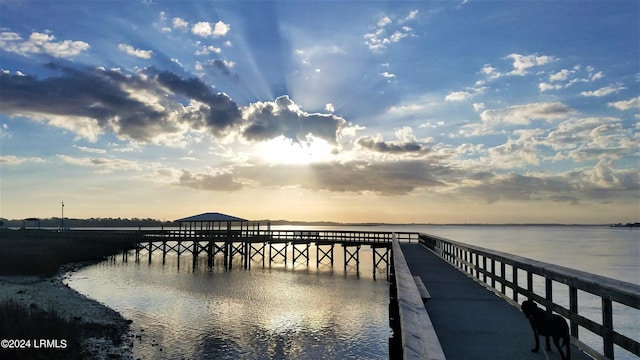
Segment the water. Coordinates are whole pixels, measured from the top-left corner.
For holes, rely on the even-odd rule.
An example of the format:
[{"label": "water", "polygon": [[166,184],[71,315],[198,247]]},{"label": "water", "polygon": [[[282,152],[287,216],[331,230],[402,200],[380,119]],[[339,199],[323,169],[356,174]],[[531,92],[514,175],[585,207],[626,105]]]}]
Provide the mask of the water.
[{"label": "water", "polygon": [[[205,257],[193,269],[191,255],[181,255],[179,265],[177,255],[168,255],[163,266],[161,252],[155,252],[150,264],[145,253],[137,263],[131,255],[128,262],[122,262],[120,257],[81,270],[73,274],[67,282],[70,286],[120,312],[125,318],[133,320],[134,343],[134,358],[153,359],[198,359],[202,358],[231,359],[388,359],[388,338],[392,335],[388,325],[388,285],[386,281],[386,269],[379,271],[379,281],[373,281],[370,248],[361,248],[360,276],[351,264],[344,272],[342,247],[336,245],[334,254],[335,268],[326,264],[316,268],[314,247],[310,249],[310,267],[299,263],[291,264],[291,249],[287,267],[282,263],[263,268],[261,262],[253,262],[251,270],[242,270],[239,262],[229,271],[218,265],[208,270]],[[216,258],[216,264],[222,264],[222,258]]]},{"label": "water", "polygon": [[[300,263],[291,264],[292,252],[289,248],[287,265],[280,263],[262,269],[262,263],[253,263],[251,270],[240,270],[240,264],[229,272],[218,266],[208,270],[205,259],[193,269],[190,255],[168,255],[164,265],[158,251],[149,264],[145,253],[137,263],[130,257],[127,263],[119,258],[83,269],[72,275],[67,283],[77,290],[117,310],[126,318],[133,320],[132,329],[140,337],[134,339],[134,357],[147,359],[174,358],[333,359],[380,359],[388,357],[388,288],[384,269],[378,272],[378,280],[374,282],[370,247],[361,247],[359,275],[353,265],[344,270],[342,248],[335,246],[335,266],[323,265],[316,269],[315,246],[310,248],[310,267]],[[422,226],[383,226],[349,227],[272,226],[272,229],[307,230],[338,230],[423,232],[455,240],[585,271],[633,283],[640,284],[639,230],[584,226]],[[638,339],[640,335],[639,319],[627,316],[630,311],[614,308],[615,326],[621,326],[625,335]],[[580,310],[600,322],[598,300],[581,302]],[[562,288],[554,289],[554,298],[562,304]],[[581,332],[581,340],[583,335],[599,349],[598,340]],[[633,357],[616,348],[622,359]]]}]

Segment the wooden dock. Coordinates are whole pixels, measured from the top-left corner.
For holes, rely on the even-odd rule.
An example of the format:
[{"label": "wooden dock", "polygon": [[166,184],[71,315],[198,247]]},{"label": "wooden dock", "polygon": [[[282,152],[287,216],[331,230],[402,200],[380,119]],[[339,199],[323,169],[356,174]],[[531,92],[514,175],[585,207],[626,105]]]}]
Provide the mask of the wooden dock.
[{"label": "wooden dock", "polygon": [[[623,306],[627,308],[632,318],[640,319],[640,286],[580,271],[425,234],[420,234],[420,244],[402,244],[402,248],[412,273],[421,276],[432,298],[425,306],[432,320],[448,359],[542,359],[541,355],[528,352],[534,342],[528,322],[519,309],[520,303],[528,298],[534,300],[549,312],[554,312],[566,318],[569,324],[572,344],[572,359],[615,359],[617,346],[640,358],[640,334],[636,333],[631,337],[621,333],[613,321],[622,319],[613,315],[614,302],[618,309]],[[579,297],[596,296],[600,298],[601,321],[591,320],[578,310]],[[586,330],[602,339],[602,348],[592,348],[581,341]],[[567,288],[569,307],[561,306],[558,300],[553,298],[553,287]],[[541,293],[537,293],[533,286],[535,281],[543,284]],[[554,348],[554,354],[548,354],[549,359],[560,358]]]},{"label": "wooden dock", "polygon": [[[640,286],[558,266],[425,234],[409,232],[394,233],[390,232],[311,230],[272,230],[262,227],[218,228],[189,226],[178,229],[145,231],[95,231],[95,236],[131,239],[135,249],[124,253],[123,258],[135,253],[136,262],[145,257],[151,262],[154,253],[161,253],[163,261],[167,255],[191,256],[195,265],[198,259],[206,259],[211,267],[215,259],[222,259],[225,268],[240,265],[246,269],[257,263],[268,267],[273,263],[309,266],[311,252],[315,246],[316,266],[334,264],[335,247],[343,247],[345,272],[348,267],[359,271],[361,247],[371,247],[374,277],[378,269],[386,268],[390,287],[390,325],[399,337],[413,343],[398,353],[405,359],[431,358],[438,359],[545,359],[558,359],[557,350],[549,354],[531,352],[533,337],[528,321],[520,311],[519,304],[526,299],[534,300],[549,312],[557,313],[567,319],[570,326],[573,359],[615,359],[620,348],[640,358],[640,334],[622,334],[614,322],[621,319],[613,315],[614,310],[623,306],[636,318],[640,319]],[[579,303],[585,294],[598,298],[601,305],[601,321],[590,319],[580,312]],[[602,348],[590,348],[583,341],[585,331],[602,339]],[[569,306],[554,298],[554,293],[566,287]],[[390,350],[404,346],[405,340],[390,339]],[[424,314],[415,305],[423,302]],[[438,353],[436,343],[440,345],[444,355]],[[93,236],[85,231],[77,236]],[[394,237],[398,240],[397,246],[393,246]]]},{"label": "wooden dock", "polygon": [[144,231],[140,239],[136,242],[135,251],[136,261],[146,256],[150,263],[155,252],[160,252],[164,263],[167,255],[171,254],[191,256],[193,265],[196,266],[200,257],[207,259],[208,266],[214,266],[216,259],[221,259],[225,268],[230,269],[236,264],[248,270],[254,262],[262,263],[262,266],[270,266],[274,263],[286,263],[309,265],[311,250],[315,247],[316,266],[327,263],[334,267],[335,247],[340,246],[343,252],[343,266],[346,272],[348,267],[354,267],[358,274],[360,270],[360,251],[363,246],[371,247],[374,280],[379,269],[387,269],[387,279],[392,239],[395,235],[399,241],[417,243],[420,235],[414,232],[400,232],[342,231],[327,230],[311,231],[285,230],[272,230],[246,227],[237,229],[189,229]]}]

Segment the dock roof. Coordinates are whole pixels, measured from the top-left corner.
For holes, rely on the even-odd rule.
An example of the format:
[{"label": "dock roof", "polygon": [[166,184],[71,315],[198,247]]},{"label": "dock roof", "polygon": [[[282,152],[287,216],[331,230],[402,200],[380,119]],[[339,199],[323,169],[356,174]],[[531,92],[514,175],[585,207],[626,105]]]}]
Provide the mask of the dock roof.
[{"label": "dock roof", "polygon": [[209,212],[191,216],[175,220],[178,222],[244,222],[248,221],[248,220],[229,215],[224,214],[216,212]]}]

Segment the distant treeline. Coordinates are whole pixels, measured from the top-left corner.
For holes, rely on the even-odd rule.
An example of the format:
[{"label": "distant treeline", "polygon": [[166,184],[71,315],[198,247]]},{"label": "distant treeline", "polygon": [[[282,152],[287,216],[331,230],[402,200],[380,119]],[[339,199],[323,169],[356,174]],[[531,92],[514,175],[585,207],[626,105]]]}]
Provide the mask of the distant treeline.
[{"label": "distant treeline", "polygon": [[[169,221],[165,221],[149,218],[92,218],[84,219],[70,218],[64,217],[64,228],[108,227],[157,227],[166,226],[164,227],[178,226],[178,222]],[[62,226],[61,217],[53,217],[50,218],[6,219],[0,217],[0,227],[9,228],[58,228]],[[312,222],[281,220],[267,220],[253,220],[249,222],[257,222],[262,224],[281,225],[296,225],[321,226],[346,225],[336,222],[318,221]]]},{"label": "distant treeline", "polygon": [[[175,226],[178,224],[171,221],[164,221],[148,218],[100,218],[78,219],[64,217],[64,228],[95,227],[150,227]],[[0,227],[11,228],[20,228],[24,227],[29,228],[52,228],[61,227],[63,223],[59,217],[43,218],[15,219],[11,220],[0,218]]]}]

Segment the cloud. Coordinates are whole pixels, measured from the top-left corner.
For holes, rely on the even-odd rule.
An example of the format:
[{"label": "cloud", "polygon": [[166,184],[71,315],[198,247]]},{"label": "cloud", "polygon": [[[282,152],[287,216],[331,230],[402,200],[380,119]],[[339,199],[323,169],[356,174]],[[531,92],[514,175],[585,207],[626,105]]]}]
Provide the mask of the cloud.
[{"label": "cloud", "polygon": [[232,74],[231,69],[235,67],[236,63],[232,61],[217,59],[213,59],[203,62],[197,61],[195,67],[195,71],[203,71],[208,68],[218,70],[224,75],[229,77],[235,81],[239,80],[239,74]]},{"label": "cloud", "polygon": [[549,77],[549,81],[553,82],[558,81],[566,81],[569,77],[574,71],[571,71],[567,69],[564,69],[560,71],[550,75]]},{"label": "cloud", "polygon": [[211,53],[215,53],[218,54],[222,52],[222,49],[218,47],[214,46],[204,46],[202,47],[193,54],[198,55],[207,55]]},{"label": "cloud", "polygon": [[146,50],[136,49],[132,46],[127,44],[122,44],[122,43],[118,45],[119,49],[132,56],[133,56],[144,59],[149,59],[153,56],[153,51],[149,50]]},{"label": "cloud", "polygon": [[173,28],[180,29],[185,29],[188,27],[189,23],[183,19],[179,17],[174,17],[172,20],[172,22]]},{"label": "cloud", "polygon": [[473,97],[473,96],[474,95],[467,91],[459,91],[455,92],[451,92],[445,97],[445,101],[455,102],[458,101],[465,101]]},{"label": "cloud", "polygon": [[66,40],[60,41],[55,41],[55,36],[45,33],[33,32],[26,41],[17,33],[12,32],[2,32],[0,35],[0,49],[7,51],[16,53],[25,56],[32,54],[45,54],[57,58],[71,58],[78,55],[83,52],[88,50],[90,47],[88,43],[81,41]]},{"label": "cloud", "polygon": [[331,103],[327,103],[325,106],[325,110],[330,113],[331,113],[335,112],[335,108],[333,104]]},{"label": "cloud", "polygon": [[397,155],[409,154],[412,155],[421,155],[426,153],[429,151],[427,147],[414,141],[402,142],[386,142],[381,139],[377,139],[370,136],[362,136],[355,143],[363,148],[376,152]]},{"label": "cloud", "polygon": [[405,22],[413,20],[417,18],[419,14],[419,12],[416,8],[416,10],[411,10],[407,16],[403,19],[402,18],[401,22]]},{"label": "cloud", "polygon": [[616,93],[622,90],[626,89],[626,87],[618,85],[619,86],[611,86],[605,87],[592,91],[586,91],[580,92],[581,96],[588,97],[601,97]]},{"label": "cloud", "polygon": [[243,188],[243,185],[235,180],[232,175],[228,173],[208,174],[209,173],[194,174],[187,170],[182,170],[182,174],[178,180],[177,185],[200,190],[219,191],[230,192],[239,190]]},{"label": "cloud", "polygon": [[79,150],[83,152],[92,153],[102,154],[106,154],[108,152],[104,149],[93,148],[81,146],[73,146],[75,147]]},{"label": "cloud", "polygon": [[512,70],[507,72],[501,72],[496,68],[488,64],[484,65],[480,72],[486,75],[491,80],[497,79],[506,76],[526,76],[531,68],[544,65],[557,60],[555,57],[546,55],[525,55],[513,53],[506,56],[505,59],[512,59]]},{"label": "cloud", "polygon": [[502,200],[546,200],[577,203],[580,196],[580,189],[567,178],[544,175],[525,175],[513,173],[507,174],[494,174],[489,177],[485,177],[480,181],[471,181],[456,190],[462,196],[485,199],[487,202],[492,203]]},{"label": "cloud", "polygon": [[556,90],[561,89],[565,86],[558,84],[540,83],[539,86],[539,91],[542,92],[553,90]]},{"label": "cloud", "polygon": [[603,72],[595,72],[594,68],[590,66],[585,68],[579,65],[575,65],[572,69],[563,69],[549,75],[549,82],[541,82],[539,85],[539,91],[543,92],[567,88],[577,83],[591,83],[604,77]]},{"label": "cloud", "polygon": [[[151,68],[132,75],[126,75],[116,70],[61,68],[51,63],[50,68],[61,72],[60,76],[41,80],[31,76],[0,74],[0,86],[3,90],[3,95],[0,99],[0,108],[3,113],[14,116],[26,116],[38,121],[45,121],[54,126],[70,130],[94,142],[100,133],[109,132],[140,142],[160,142],[177,141],[186,131],[206,129],[216,136],[225,136],[234,126],[242,124],[241,109],[225,94],[216,92],[197,78],[185,79],[173,73],[157,71]],[[189,105],[182,105],[187,98]]]},{"label": "cloud", "polygon": [[555,121],[565,119],[576,114],[576,111],[559,102],[545,102],[513,106],[502,109],[481,110],[484,108],[484,104],[473,107],[477,112],[482,110],[480,114],[481,123],[472,123],[463,125],[458,133],[463,136],[474,136],[494,133],[502,129],[501,126],[517,126],[528,125],[535,120],[542,120],[549,123]]},{"label": "cloud", "polygon": [[87,157],[83,158],[72,157],[66,155],[58,154],[57,157],[66,163],[78,166],[96,168],[98,173],[102,174],[111,173],[115,171],[138,171],[144,169],[143,165],[135,161],[122,159],[102,158],[91,158]]},{"label": "cloud", "polygon": [[19,165],[25,163],[44,163],[45,161],[44,159],[37,157],[22,157],[11,155],[0,155],[0,164],[5,165]]},{"label": "cloud", "polygon": [[553,56],[541,55],[542,56],[534,55],[523,55],[514,53],[507,56],[509,58],[513,60],[513,69],[508,75],[515,75],[522,76],[528,74],[528,69],[533,67],[543,65],[552,62],[556,60]]},{"label": "cloud", "polygon": [[544,102],[542,103],[534,103],[523,105],[519,105],[497,110],[484,110],[480,115],[482,122],[488,125],[507,124],[512,124],[525,125],[536,119],[543,120],[547,122],[551,122],[555,120],[562,119],[575,113],[576,111],[559,102]]},{"label": "cloud", "polygon": [[632,98],[632,99],[614,102],[610,102],[609,101],[608,106],[613,107],[619,110],[623,111],[631,109],[640,110],[640,97],[636,97],[638,98]]},{"label": "cloud", "polygon": [[182,118],[194,125],[205,125],[215,136],[223,136],[236,125],[240,123],[241,119],[241,112],[237,104],[231,100],[229,96],[223,93],[214,93],[213,89],[197,78],[184,79],[176,74],[166,71],[164,71],[156,74],[155,79],[160,84],[167,87],[172,93],[183,95],[200,103],[196,107],[195,111]]},{"label": "cloud", "polygon": [[323,139],[332,144],[336,144],[341,129],[346,125],[346,121],[342,118],[332,114],[310,114],[301,110],[287,95],[279,97],[272,102],[255,102],[244,109],[244,117],[248,124],[242,133],[243,138],[253,141],[263,141],[275,138],[281,135],[295,142],[307,142],[309,134]]},{"label": "cloud", "polygon": [[[133,74],[123,74],[119,70],[62,68],[51,63],[50,68],[61,72],[59,76],[40,80],[32,76],[22,76],[0,73],[0,86],[4,93],[0,100],[0,111],[11,116],[23,116],[71,131],[91,141],[96,141],[99,135],[110,131],[121,137],[144,143],[161,143],[166,145],[183,146],[188,132],[207,132],[222,139],[236,132],[249,141],[265,141],[282,135],[295,142],[309,142],[314,137],[321,138],[332,144],[336,144],[341,131],[347,127],[346,121],[341,117],[331,114],[305,113],[287,96],[282,96],[271,102],[258,102],[241,109],[226,93],[218,92],[198,78],[185,78],[171,72],[148,68]],[[222,69],[228,69],[233,63],[215,60],[209,65]]]},{"label": "cloud", "polygon": [[414,32],[412,28],[403,24],[416,19],[419,13],[418,10],[412,10],[403,18],[396,22],[395,27],[393,27],[394,22],[390,16],[384,15],[379,19],[373,31],[364,35],[365,43],[372,52],[383,52],[390,44],[399,42],[403,39],[410,36],[414,36]]},{"label": "cloud", "polygon": [[371,192],[383,195],[405,195],[419,188],[441,187],[446,185],[437,178],[450,170],[424,161],[401,161],[368,163],[361,161],[355,161],[343,163],[336,162],[312,164],[311,171],[315,180],[301,186],[317,190],[326,190],[334,192]]},{"label": "cloud", "polygon": [[191,30],[193,34],[202,37],[210,37],[217,38],[225,36],[229,33],[230,29],[230,25],[223,22],[224,21],[219,21],[212,25],[211,23],[202,21],[194,24]]},{"label": "cloud", "polygon": [[504,168],[508,169],[519,168],[523,168],[531,164],[537,165],[539,164],[539,160],[538,156],[539,152],[534,142],[530,141],[524,141],[520,140],[508,139],[506,143],[489,149],[487,151],[491,160],[492,165],[497,168]]}]

